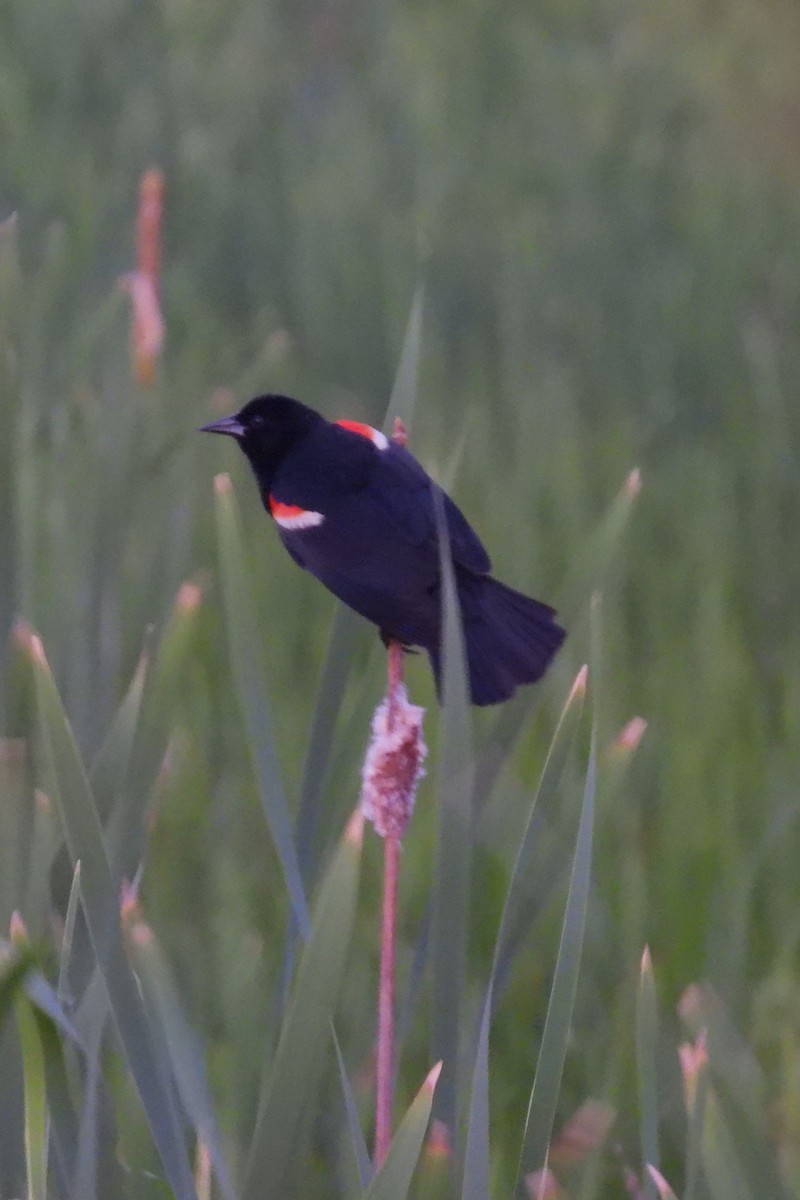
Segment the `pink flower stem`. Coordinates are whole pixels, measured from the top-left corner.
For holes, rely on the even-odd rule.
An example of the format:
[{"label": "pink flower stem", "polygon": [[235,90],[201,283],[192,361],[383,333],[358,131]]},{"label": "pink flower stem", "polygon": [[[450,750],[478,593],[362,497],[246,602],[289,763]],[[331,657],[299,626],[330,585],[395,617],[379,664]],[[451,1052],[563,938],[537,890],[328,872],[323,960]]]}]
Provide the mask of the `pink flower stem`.
[{"label": "pink flower stem", "polygon": [[[374,1157],[375,1166],[379,1167],[385,1158],[391,1141],[393,1100],[395,958],[400,839],[391,835],[384,837],[384,868],[380,959],[376,1080],[376,1119]],[[388,647],[388,696],[389,704],[387,722],[390,732],[394,724],[398,690],[403,681],[403,647],[399,641],[391,640]]]},{"label": "pink flower stem", "polygon": [[375,1166],[379,1167],[386,1157],[392,1137],[394,1050],[395,941],[400,840],[388,835],[384,840],[384,871],[379,992],[376,1091]]}]

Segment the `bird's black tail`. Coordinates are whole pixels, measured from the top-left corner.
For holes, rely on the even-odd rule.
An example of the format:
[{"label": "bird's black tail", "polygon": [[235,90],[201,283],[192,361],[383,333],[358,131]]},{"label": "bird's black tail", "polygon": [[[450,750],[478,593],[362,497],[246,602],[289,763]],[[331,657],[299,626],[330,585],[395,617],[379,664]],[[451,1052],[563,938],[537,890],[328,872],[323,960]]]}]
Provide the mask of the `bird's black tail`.
[{"label": "bird's black tail", "polygon": [[[555,610],[487,576],[476,576],[457,573],[472,704],[482,706],[498,703],[509,698],[519,685],[533,683],[542,677],[566,636],[564,631],[555,621]],[[439,691],[440,687],[440,651],[428,648]]]}]

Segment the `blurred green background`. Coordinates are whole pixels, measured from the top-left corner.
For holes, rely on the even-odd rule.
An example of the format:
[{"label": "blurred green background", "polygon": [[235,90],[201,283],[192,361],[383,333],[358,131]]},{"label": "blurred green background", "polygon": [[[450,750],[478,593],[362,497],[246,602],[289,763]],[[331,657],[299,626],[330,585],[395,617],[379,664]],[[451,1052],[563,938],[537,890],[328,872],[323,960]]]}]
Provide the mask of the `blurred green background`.
[{"label": "blurred green background", "polygon": [[[474,872],[470,978],[479,992],[525,800],[575,670],[588,657],[588,595],[602,588],[602,668],[595,698],[601,751],[636,713],[649,724],[626,780],[599,806],[593,895],[560,1120],[588,1096],[612,1096],[623,1161],[636,1156],[631,1008],[642,945],[651,944],[663,1018],[667,1117],[680,1111],[675,1004],[687,984],[709,980],[765,1070],[761,1104],[788,1180],[800,1190],[798,779],[800,752],[798,406],[800,286],[800,13],[792,3],[607,0],[333,3],[239,0],[3,0],[0,11],[0,218],[17,217],[1,234],[0,618],[4,645],[3,736],[31,737],[29,685],[7,635],[18,616],[39,630],[82,750],[91,759],[129,682],[145,639],[159,639],[185,580],[203,589],[178,678],[162,711],[164,766],[140,805],[152,813],[143,880],[144,905],[172,963],[189,1017],[205,1039],[222,1122],[231,1137],[251,1121],[288,905],[247,762],[221,618],[212,500],[212,475],[231,471],[246,523],[272,706],[288,799],[294,808],[334,602],[286,557],[261,510],[244,462],[225,441],[195,436],[196,426],[263,390],[288,391],[333,416],[383,421],[415,288],[426,285],[418,401],[411,431],[413,451],[451,490],[490,548],[500,578],[554,603],[584,562],[591,577],[568,617],[571,636],[492,800],[493,823]],[[558,938],[559,906],[548,901],[498,1008],[491,1048],[499,1178],[525,1109]],[[130,375],[128,302],[117,280],[133,266],[136,199],[141,172],[154,163],[166,174],[163,305],[168,338],[154,387],[139,388]],[[366,636],[346,693],[316,853],[323,862],[355,801],[369,714],[381,691],[382,654]],[[370,839],[362,911],[339,1020],[350,1068],[369,1061],[379,852]],[[431,868],[433,787],[425,783],[404,856],[401,960],[407,975],[424,912]],[[602,572],[589,556],[594,533],[634,466],[644,480],[626,536]],[[399,1092],[407,1100],[430,1062],[426,1019],[416,1012],[402,1057]],[[408,667],[413,698],[430,706],[429,733],[435,743],[435,706],[424,662]],[[567,846],[574,835],[574,810],[548,813],[549,837]],[[15,907],[44,932],[49,921],[6,887],[2,925]],[[70,873],[56,859],[52,895],[62,914]],[[19,1128],[6,1122],[1,1160],[13,1164]],[[604,1196],[624,1195],[612,1154]],[[477,714],[479,740],[493,719]]]}]

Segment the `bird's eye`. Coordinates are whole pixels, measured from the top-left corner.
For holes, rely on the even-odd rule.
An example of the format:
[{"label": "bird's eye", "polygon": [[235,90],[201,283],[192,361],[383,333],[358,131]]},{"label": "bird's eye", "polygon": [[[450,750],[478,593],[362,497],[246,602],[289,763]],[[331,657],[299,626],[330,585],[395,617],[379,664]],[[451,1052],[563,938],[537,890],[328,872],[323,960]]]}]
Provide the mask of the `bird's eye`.
[{"label": "bird's eye", "polygon": [[257,428],[262,428],[265,424],[265,420],[264,416],[260,414],[256,414],[251,418],[250,423],[252,427]]}]

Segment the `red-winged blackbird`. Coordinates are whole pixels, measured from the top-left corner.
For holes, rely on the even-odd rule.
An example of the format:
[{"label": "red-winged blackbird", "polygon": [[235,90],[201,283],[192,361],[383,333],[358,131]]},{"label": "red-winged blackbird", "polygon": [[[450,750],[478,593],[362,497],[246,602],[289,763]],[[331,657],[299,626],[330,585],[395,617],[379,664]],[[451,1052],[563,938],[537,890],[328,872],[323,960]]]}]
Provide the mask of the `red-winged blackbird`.
[{"label": "red-winged blackbird", "polygon": [[[331,423],[298,401],[277,394],[257,397],[235,414],[204,426],[204,431],[233,436],[251,463],[265,508],[276,522],[281,539],[296,563],[310,571],[347,605],[377,625],[385,642],[390,639],[426,649],[439,687],[440,674],[441,606],[440,563],[432,480],[407,450],[368,425],[346,420]],[[490,559],[462,513],[441,491],[462,617],[472,703],[483,706],[508,699],[518,685],[535,682],[543,675],[565,636],[551,608],[489,577]]]}]

